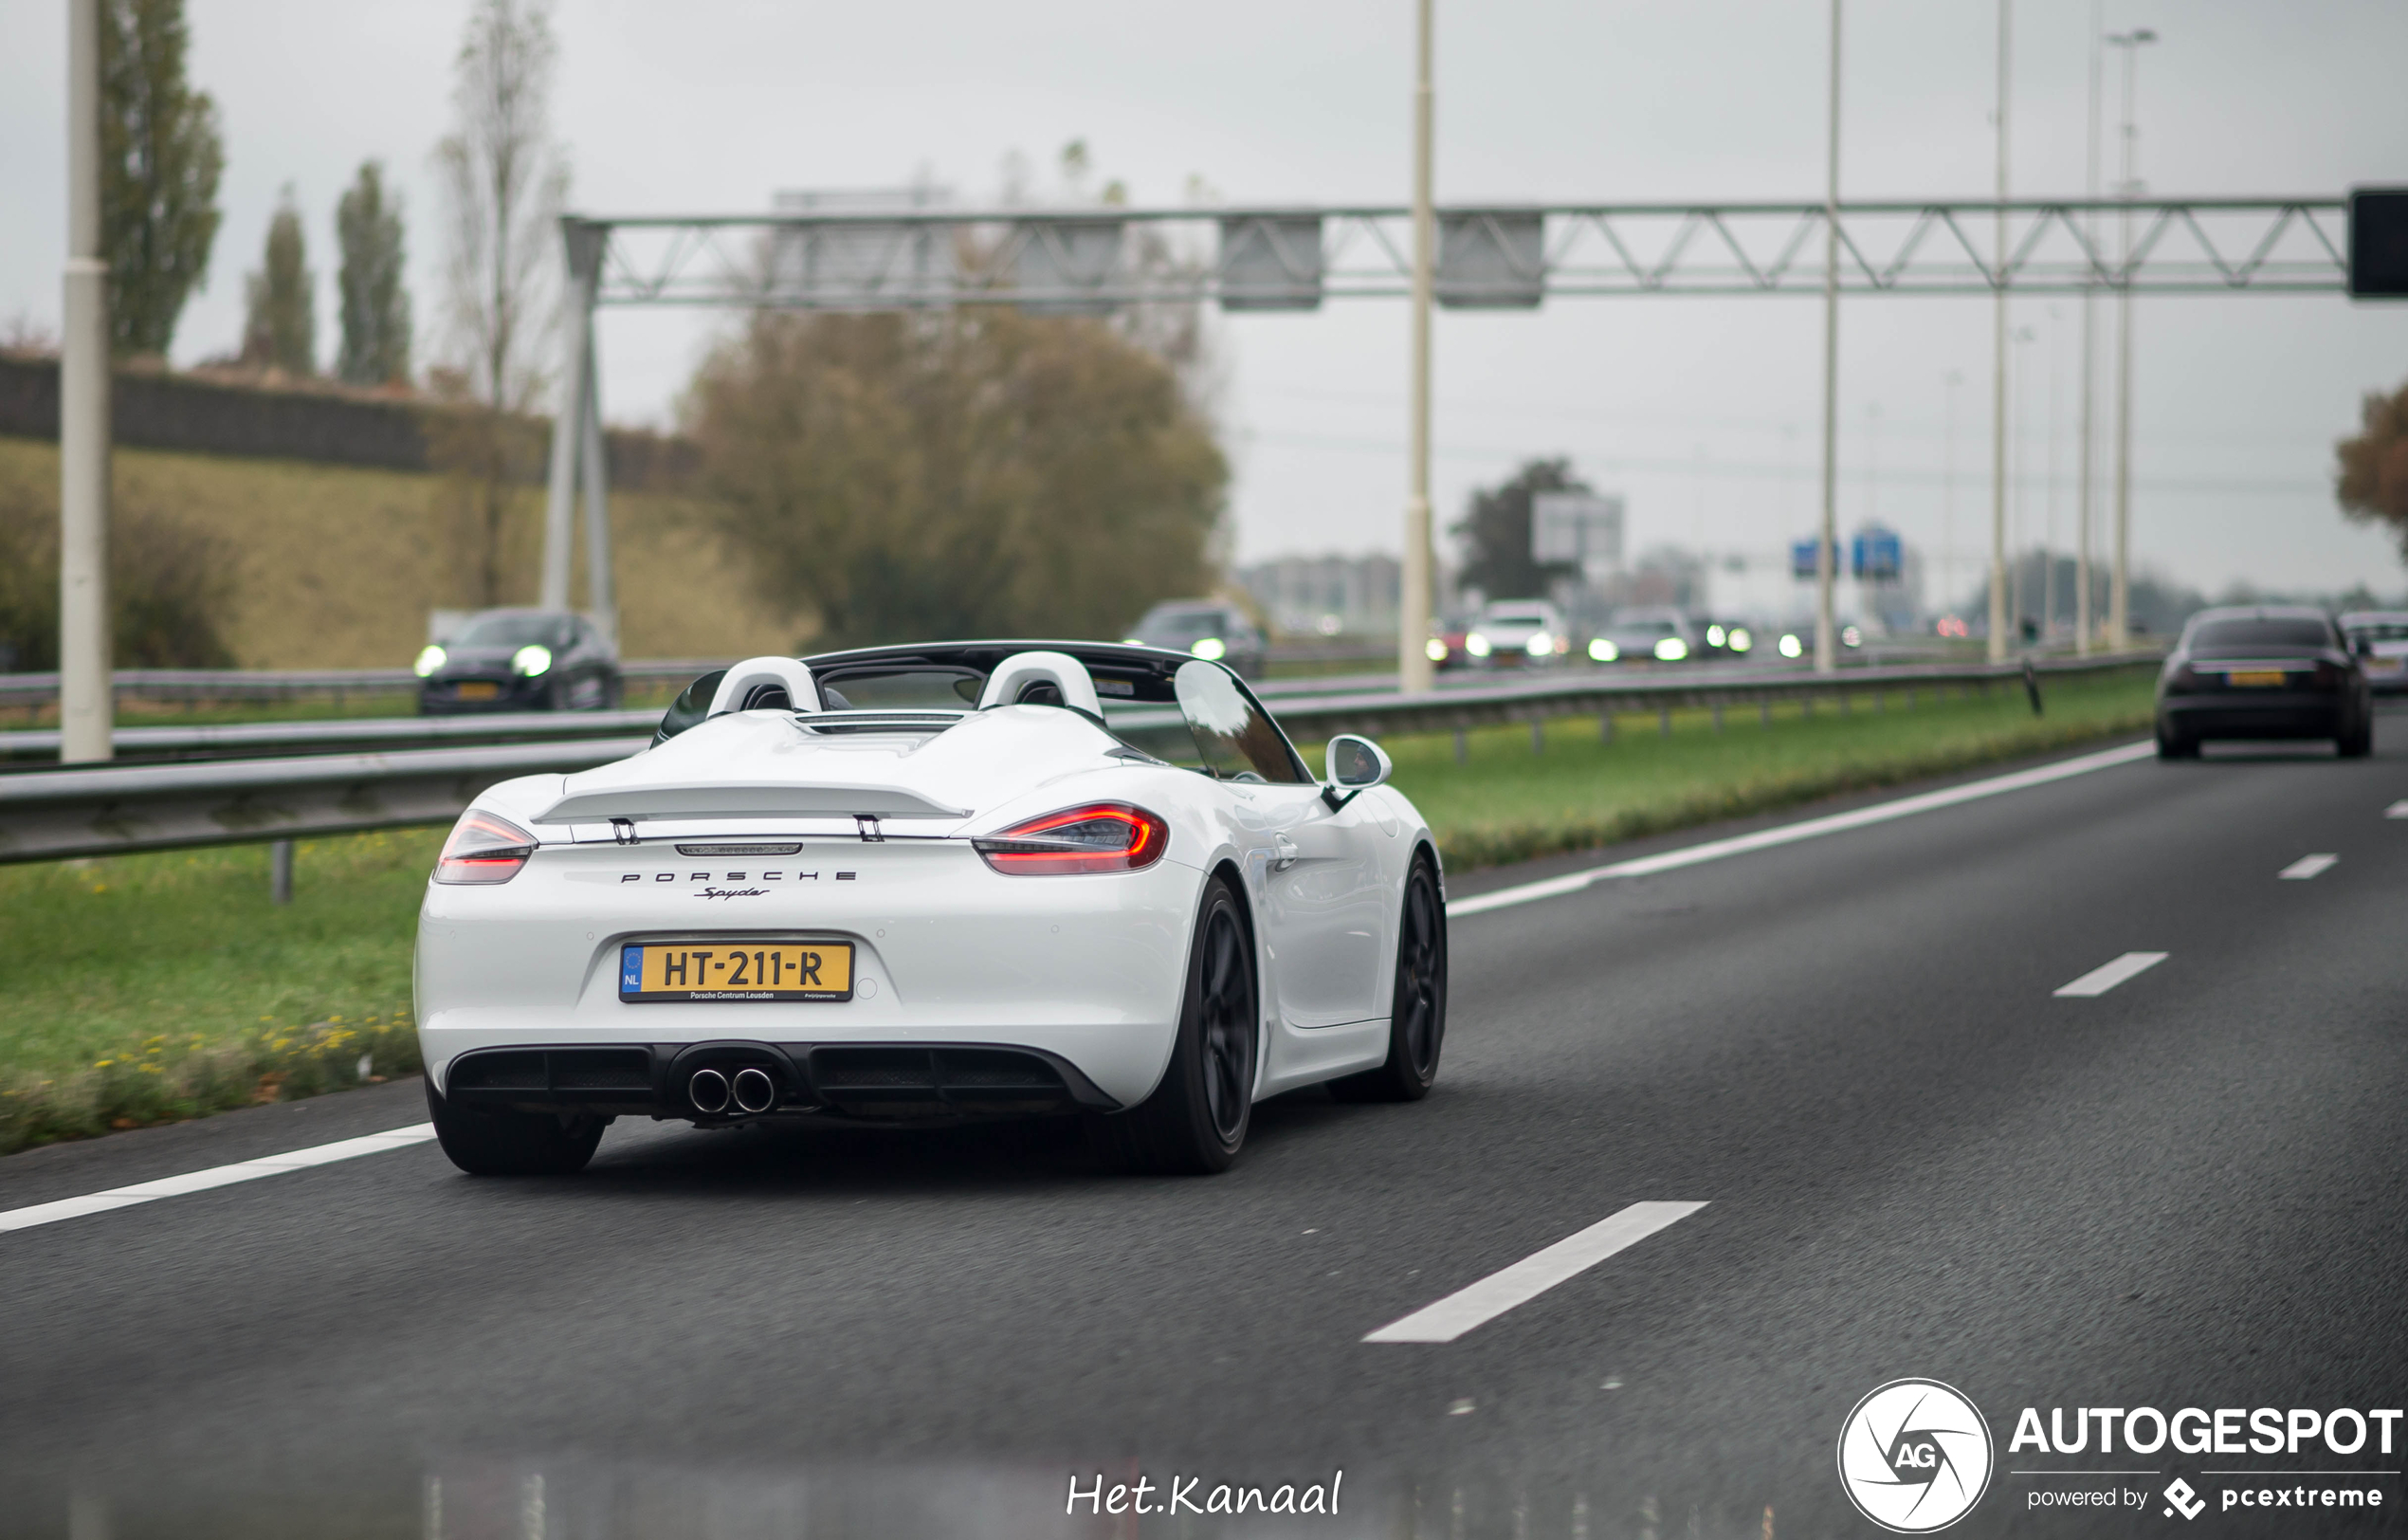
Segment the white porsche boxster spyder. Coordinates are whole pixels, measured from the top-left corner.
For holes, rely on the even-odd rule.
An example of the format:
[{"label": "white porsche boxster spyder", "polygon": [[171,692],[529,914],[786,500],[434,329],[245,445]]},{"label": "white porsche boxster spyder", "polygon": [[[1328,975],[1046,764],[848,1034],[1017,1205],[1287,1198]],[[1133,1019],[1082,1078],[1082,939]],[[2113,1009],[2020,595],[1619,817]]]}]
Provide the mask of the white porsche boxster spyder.
[{"label": "white porsche boxster spyder", "polygon": [[785,1118],[905,1126],[997,1117],[1082,1117],[1106,1157],[1140,1170],[1217,1172],[1239,1153],[1255,1100],[1320,1082],[1346,1100],[1418,1100],[1433,1083],[1446,1024],[1447,944],[1440,863],[1431,833],[1369,740],[1333,738],[1319,782],[1249,688],[1220,664],[1139,646],[977,641],[751,660],[698,680],[667,712],[650,749],[585,773],[523,777],[492,786],[459,819],[426,889],[416,952],[417,1016],[433,1122],[447,1155],[471,1173],[566,1173],[584,1166],[610,1120],[630,1114],[712,1126]]}]

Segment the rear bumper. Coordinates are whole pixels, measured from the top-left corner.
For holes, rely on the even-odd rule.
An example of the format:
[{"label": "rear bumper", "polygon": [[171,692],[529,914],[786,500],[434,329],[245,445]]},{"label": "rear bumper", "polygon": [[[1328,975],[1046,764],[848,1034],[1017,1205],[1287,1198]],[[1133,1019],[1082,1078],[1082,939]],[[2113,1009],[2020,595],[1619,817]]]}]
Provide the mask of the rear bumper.
[{"label": "rear bumper", "polygon": [[[994,874],[963,841],[812,842],[802,855],[777,858],[784,879],[771,882],[751,858],[684,858],[672,846],[546,846],[513,881],[491,887],[429,886],[420,919],[414,986],[423,1062],[440,1091],[455,1057],[485,1051],[637,1050],[652,1057],[715,1043],[877,1049],[937,1045],[1028,1054],[1070,1067],[1114,1104],[1134,1105],[1149,1094],[1168,1060],[1181,1008],[1188,941],[1203,873],[1168,860],[1140,872],[1033,878]],[[625,1002],[618,994],[619,947],[629,943],[664,939],[813,939],[850,944],[855,957],[855,997],[832,1001]]]},{"label": "rear bumper", "polygon": [[[706,1125],[794,1118],[894,1126],[1118,1109],[1122,1106],[1067,1059],[1043,1050],[958,1043],[823,1044],[725,1039],[701,1043],[581,1044],[477,1050],[455,1056],[447,1067],[446,1099],[458,1106],[484,1109],[685,1119]],[[691,1089],[697,1072],[713,1071],[730,1082],[745,1068],[760,1069],[775,1088],[768,1106],[699,1105]]]},{"label": "rear bumper", "polygon": [[2336,737],[2345,728],[2349,716],[2347,696],[2271,691],[2260,698],[2237,699],[2233,695],[2168,697],[2159,705],[2160,721],[2196,739],[2308,739]]}]

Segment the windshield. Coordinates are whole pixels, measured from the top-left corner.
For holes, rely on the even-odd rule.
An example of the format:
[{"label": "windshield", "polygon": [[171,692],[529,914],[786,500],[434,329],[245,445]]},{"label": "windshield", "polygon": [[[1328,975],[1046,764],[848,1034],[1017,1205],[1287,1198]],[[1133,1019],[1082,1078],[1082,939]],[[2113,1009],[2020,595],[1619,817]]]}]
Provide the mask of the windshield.
[{"label": "windshield", "polygon": [[1163,711],[1105,701],[1107,722],[1118,738],[1165,762],[1223,779],[1291,784],[1311,780],[1270,718],[1226,669],[1201,660],[1182,666],[1172,680],[1179,716],[1169,721]]},{"label": "windshield", "polygon": [[2353,624],[2348,628],[2351,635],[2377,642],[2384,642],[2408,640],[2408,620],[2366,622]]},{"label": "windshield", "polygon": [[2255,618],[2208,621],[2199,625],[2190,639],[2190,648],[2240,649],[2274,647],[2316,649],[2332,646],[2333,637],[2329,628],[2322,621],[2304,618]]},{"label": "windshield", "polygon": [[1523,625],[1544,625],[1547,617],[1543,610],[1531,607],[1493,607],[1486,613],[1486,619],[1491,624]]},{"label": "windshield", "polygon": [[815,677],[825,708],[831,710],[867,709],[967,709],[976,706],[983,689],[984,675],[969,668],[919,667],[834,669]]},{"label": "windshield", "polygon": [[1147,616],[1136,632],[1148,642],[1184,650],[1195,641],[1208,637],[1228,635],[1231,629],[1226,612],[1214,609],[1192,609],[1158,613]]},{"label": "windshield", "polygon": [[470,647],[513,648],[536,643],[560,650],[574,643],[574,618],[556,614],[517,613],[485,614],[473,619],[455,639],[454,646]]}]

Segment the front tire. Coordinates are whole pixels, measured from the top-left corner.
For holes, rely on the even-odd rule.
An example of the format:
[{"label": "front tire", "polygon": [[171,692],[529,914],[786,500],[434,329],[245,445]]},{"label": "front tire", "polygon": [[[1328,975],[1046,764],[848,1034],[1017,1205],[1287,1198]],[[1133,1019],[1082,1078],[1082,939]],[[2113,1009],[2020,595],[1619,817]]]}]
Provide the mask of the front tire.
[{"label": "front tire", "polygon": [[607,1120],[595,1116],[561,1117],[553,1114],[475,1110],[451,1105],[436,1091],[429,1080],[426,1092],[431,1119],[444,1153],[465,1173],[491,1176],[568,1175],[582,1170],[595,1151]]},{"label": "front tire", "polygon": [[1433,863],[1426,854],[1417,854],[1407,881],[1397,950],[1389,1055],[1379,1068],[1330,1082],[1330,1093],[1341,1102],[1404,1102],[1423,1099],[1434,1082],[1443,1043],[1447,992],[1447,933]]},{"label": "front tire", "polygon": [[1135,1109],[1094,1117],[1089,1126],[1100,1153],[1110,1163],[1126,1169],[1160,1174],[1216,1175],[1234,1163],[1250,1123],[1259,1017],[1252,946],[1237,900],[1224,880],[1214,876],[1205,885],[1189,963],[1179,1024],[1168,1064],[1154,1092]]}]

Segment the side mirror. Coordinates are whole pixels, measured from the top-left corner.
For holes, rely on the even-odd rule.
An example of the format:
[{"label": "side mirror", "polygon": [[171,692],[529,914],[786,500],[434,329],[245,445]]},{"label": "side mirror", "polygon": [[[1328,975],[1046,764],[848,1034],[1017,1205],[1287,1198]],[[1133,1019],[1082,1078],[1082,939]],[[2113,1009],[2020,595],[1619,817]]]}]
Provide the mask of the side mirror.
[{"label": "side mirror", "polygon": [[1393,762],[1374,742],[1357,735],[1341,734],[1330,739],[1324,750],[1324,782],[1321,797],[1334,811],[1342,807],[1361,791],[1385,783],[1393,773]]}]

